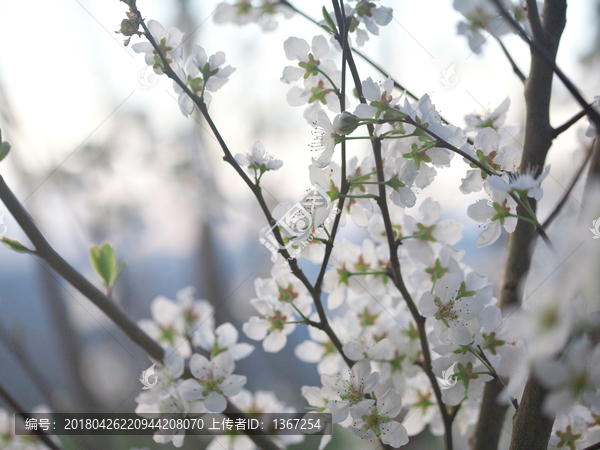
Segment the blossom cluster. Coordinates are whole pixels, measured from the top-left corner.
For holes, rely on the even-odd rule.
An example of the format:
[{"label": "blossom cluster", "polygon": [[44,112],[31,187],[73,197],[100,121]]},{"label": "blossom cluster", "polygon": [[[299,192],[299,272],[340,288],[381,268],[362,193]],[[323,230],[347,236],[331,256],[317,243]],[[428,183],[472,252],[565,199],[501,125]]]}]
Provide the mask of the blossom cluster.
[{"label": "blossom cluster", "polygon": [[[552,439],[555,446],[573,448],[595,440],[600,430],[600,349],[590,332],[598,328],[598,281],[589,268],[585,284],[574,285],[575,267],[566,265],[558,287],[541,300],[533,299],[517,313],[502,313],[489,278],[462,261],[466,252],[455,247],[463,238],[464,225],[448,217],[440,203],[422,193],[459,154],[468,167],[456,187],[462,194],[481,196],[463,212],[484,228],[474,243],[477,247],[492,245],[505,232],[511,234],[522,221],[542,230],[532,204],[544,198],[542,185],[551,167],[521,167],[522,152],[515,140],[521,129],[506,124],[509,98],[484,117],[475,113],[465,117],[465,128],[444,121],[427,94],[415,102],[396,89],[393,79],[363,79],[356,87],[361,103],[342,96],[342,74],[330,54],[341,50],[338,41],[319,33],[309,41],[292,35],[283,44],[283,53],[292,64],[283,69],[281,81],[292,86],[286,97],[291,106],[307,106],[303,116],[314,126],[311,150],[315,153],[308,170],[311,184],[318,184],[340,209],[339,226],[351,223],[363,232],[360,242],[349,241],[350,234],[332,239],[329,228],[297,252],[307,263],[322,264],[321,285],[310,288],[280,255],[274,255],[270,277],[255,279],[255,297],[248,300],[256,311],[241,327],[250,340],[260,342],[265,352],[276,353],[288,347],[288,338],[300,326],[308,326],[309,337],[292,350],[299,360],[316,366],[321,384],[301,387],[310,410],[331,413],[334,424],[351,429],[361,439],[378,440],[397,449],[428,426],[433,435],[444,434],[446,406],[456,407],[455,423],[460,436],[466,437],[476,421],[485,384],[494,378],[511,379],[501,396],[506,403],[519,398],[530,371],[549,392],[543,410],[556,418]],[[210,303],[194,299],[192,290],[182,290],[175,302],[159,296],[152,304],[152,318],[139,325],[165,348],[167,357],[158,370],[158,385],[139,395],[137,413],[176,412],[183,414],[224,411],[228,400],[244,410],[288,411],[270,392],[245,392],[246,377],[234,374],[235,362],[250,355],[255,347],[238,342],[238,331],[230,323],[215,327]],[[221,51],[210,57],[198,46],[183,65],[180,32],[153,24],[151,31],[181,83],[174,83],[184,114],[190,113],[197,98],[208,102],[208,95],[222,86],[233,71]],[[495,7],[478,0],[455,0],[454,7],[466,17],[457,30],[468,38],[472,51],[480,52],[485,30],[499,36],[508,32]],[[375,2],[355,0],[345,4],[352,39],[360,46],[368,37],[362,25],[375,36],[392,18],[393,11]],[[226,6],[216,17],[217,22],[263,22],[275,12],[290,13],[287,3],[241,1]],[[257,142],[249,153],[236,155],[234,160],[259,182],[263,174],[283,166]],[[374,152],[347,160],[336,149],[354,139],[370,141]],[[167,70],[151,45],[135,44],[158,73]],[[326,12],[322,25],[334,34],[338,25],[335,12]],[[598,253],[586,248],[583,259],[590,268],[599,267]],[[451,367],[451,383],[439,393],[428,374],[445,380]],[[523,19],[523,10],[507,0],[505,5],[519,22]],[[156,441],[182,444],[184,435],[155,437]],[[240,448],[253,448],[247,436],[234,436]],[[187,358],[192,378],[182,379]],[[319,448],[325,448],[330,440],[325,436]],[[327,312],[320,303],[324,292]],[[224,443],[218,437],[210,446]]]}]

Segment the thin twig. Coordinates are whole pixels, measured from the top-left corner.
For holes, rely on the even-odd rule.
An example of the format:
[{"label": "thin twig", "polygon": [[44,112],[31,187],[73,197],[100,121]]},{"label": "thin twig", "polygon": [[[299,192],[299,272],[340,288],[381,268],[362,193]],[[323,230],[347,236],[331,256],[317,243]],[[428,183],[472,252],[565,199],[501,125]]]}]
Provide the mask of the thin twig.
[{"label": "thin twig", "polygon": [[581,118],[585,117],[587,114],[585,110],[582,110],[576,114],[562,125],[554,129],[554,136],[555,138],[567,130],[573,125],[578,122]]},{"label": "thin twig", "polygon": [[171,79],[177,83],[192,100],[199,109],[212,131],[225,155],[223,159],[234,168],[253,192],[269,224],[273,226],[272,230],[280,246],[279,253],[288,261],[292,272],[304,285],[311,294],[321,320],[318,328],[325,332],[347,364],[351,367],[355,363],[344,354],[341,342],[327,321],[320,297],[320,289],[314,288],[299,267],[297,261],[291,257],[284,245],[280,231],[265,202],[260,185],[252,182],[236,161],[209,114],[205,102],[190,90],[171,68],[166,58],[147,27],[137,7],[133,4],[132,9],[137,15],[140,23],[145,32],[144,34],[160,58],[163,64],[163,72]]},{"label": "thin twig", "polygon": [[[552,69],[572,95],[582,107],[595,125],[597,129],[600,129],[600,115],[583,97],[577,88],[557,65],[553,58],[549,56],[547,51],[540,46],[536,40],[532,40],[521,26],[509,13],[499,0],[489,0],[494,3],[502,15],[513,27],[522,39],[529,45],[532,50],[541,56],[544,60]],[[535,0],[529,0],[528,3],[535,3]]]},{"label": "thin twig", "polygon": [[[423,369],[431,384],[437,401],[444,424],[446,450],[452,450],[453,446],[452,437],[452,419],[442,399],[442,393],[432,368],[431,357],[425,326],[426,319],[422,316],[404,283],[401,272],[400,263],[398,257],[398,242],[395,240],[390,215],[387,204],[386,186],[379,183],[379,194],[377,202],[381,210],[390,252],[390,260],[392,267],[394,283],[402,295],[415,322],[418,330],[423,358]],[[374,137],[374,126],[368,123],[367,128],[371,137],[376,166],[377,178],[379,182],[385,182],[381,149],[381,140]],[[356,89],[361,103],[366,103],[357,69],[351,52],[348,58],[348,62],[355,84]]]},{"label": "thin twig", "polygon": [[581,165],[571,181],[567,189],[559,202],[555,207],[551,213],[541,226],[544,230],[548,228],[553,221],[559,214],[562,208],[563,208],[571,194],[572,191],[579,180],[592,156],[593,152],[593,144]]},{"label": "thin twig", "polygon": [[[7,405],[10,408],[15,412],[23,414],[26,419],[32,418],[11,395],[6,391],[2,385],[0,385],[0,397]],[[45,431],[36,429],[31,431],[41,439],[50,449],[55,450],[61,450],[60,446],[50,439],[50,437]]]},{"label": "thin twig", "polygon": [[526,77],[516,63],[510,54],[502,41],[499,37],[494,35],[494,37],[499,44],[502,50],[509,61],[511,65],[514,72],[517,76],[523,83],[526,81]]},{"label": "thin twig", "polygon": [[112,301],[63,259],[50,245],[41,233],[21,204],[5,182],[2,176],[0,176],[0,198],[34,246],[36,255],[43,259],[61,276],[89,299],[111,319],[130,339],[148,352],[152,358],[161,361],[164,353],[162,347],[147,335],[135,322],[130,319],[116,302]]},{"label": "thin twig", "polygon": [[[506,389],[507,388],[504,382],[498,374],[492,364],[487,357],[480,346],[478,344],[478,350],[479,348],[480,355],[482,358],[486,363],[488,367],[492,372],[492,376]],[[516,410],[518,410],[519,406],[517,400],[511,396],[510,395],[510,400]]]},{"label": "thin twig", "polygon": [[531,27],[532,31],[533,37],[543,43],[546,39],[546,33],[543,26],[537,4],[537,0],[526,0],[527,8],[527,17]]}]

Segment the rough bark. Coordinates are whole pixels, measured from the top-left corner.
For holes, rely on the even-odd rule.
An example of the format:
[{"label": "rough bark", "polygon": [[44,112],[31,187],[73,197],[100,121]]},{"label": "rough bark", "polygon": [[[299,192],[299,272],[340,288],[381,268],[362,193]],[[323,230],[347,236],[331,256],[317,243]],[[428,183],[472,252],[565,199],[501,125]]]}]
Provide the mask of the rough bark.
[{"label": "rough bark", "polygon": [[525,387],[519,410],[515,416],[513,423],[513,433],[511,441],[510,450],[547,450],[554,420],[548,418],[542,411],[542,407],[547,391],[539,385],[536,379],[530,375]]},{"label": "rough bark", "polygon": [[[550,108],[553,74],[553,70],[539,55],[532,51],[530,71],[525,84],[526,116],[525,139],[520,170],[535,168],[541,174],[554,136],[554,131],[550,123]],[[520,220],[514,232],[509,236],[502,280],[499,295],[499,306],[505,310],[521,306],[523,286],[530,267],[532,250],[536,235],[534,226]],[[514,429],[510,450],[529,450],[547,447],[549,435],[546,431],[549,423],[551,430],[552,420],[542,417],[539,408],[543,400],[544,393],[534,380],[529,380],[523,398],[526,402],[522,403],[514,418]],[[497,396],[500,391],[495,383],[488,383],[484,391],[483,406],[477,426],[471,440],[471,450],[488,450],[497,449],[507,408],[496,403]],[[549,0],[544,3],[542,28],[534,31],[534,40],[555,58],[565,22],[566,10],[566,0]],[[528,8],[529,15],[537,14],[537,8]],[[536,17],[530,17],[530,23],[539,23]],[[519,206],[518,215],[527,215]],[[532,200],[531,207],[536,211],[536,203]]]},{"label": "rough bark", "polygon": [[584,199],[590,196],[593,183],[600,183],[600,139],[597,137],[591,150],[592,154],[588,171],[588,175],[584,192]]}]

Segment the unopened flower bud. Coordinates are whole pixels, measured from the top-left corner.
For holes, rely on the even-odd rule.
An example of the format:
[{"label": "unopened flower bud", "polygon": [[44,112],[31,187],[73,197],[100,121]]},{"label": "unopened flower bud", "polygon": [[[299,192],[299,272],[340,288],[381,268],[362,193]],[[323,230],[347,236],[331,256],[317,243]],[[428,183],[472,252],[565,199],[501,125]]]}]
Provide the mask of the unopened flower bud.
[{"label": "unopened flower bud", "polygon": [[346,111],[337,115],[333,122],[333,126],[336,134],[341,135],[347,135],[352,133],[359,125],[360,118],[351,113]]}]

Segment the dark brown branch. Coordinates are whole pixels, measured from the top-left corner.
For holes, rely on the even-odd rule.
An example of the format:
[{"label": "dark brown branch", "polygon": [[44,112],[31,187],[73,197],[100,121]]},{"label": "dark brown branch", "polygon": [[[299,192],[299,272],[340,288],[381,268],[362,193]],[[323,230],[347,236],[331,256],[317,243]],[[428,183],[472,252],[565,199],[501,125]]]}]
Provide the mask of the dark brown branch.
[{"label": "dark brown branch", "polygon": [[161,361],[163,357],[163,348],[141,330],[136,323],[127,316],[118,304],[112,301],[64,260],[48,243],[21,204],[0,175],[0,198],[35,247],[35,254],[46,261],[58,274],[89,299],[111,319],[130,339],[149,353],[152,358]]},{"label": "dark brown branch", "polygon": [[562,125],[554,129],[554,136],[555,138],[567,130],[573,125],[578,122],[581,118],[585,117],[587,114],[585,110],[581,110],[580,112],[575,115],[570,119],[567,121]]},{"label": "dark brown branch", "polygon": [[486,384],[483,396],[481,400],[480,418],[476,427],[469,440],[469,445],[471,450],[477,450],[481,449],[490,450],[494,450],[498,448],[498,444],[502,433],[502,427],[507,408],[506,406],[499,403],[498,398],[503,389],[502,385],[497,379],[493,379]]},{"label": "dark brown branch", "polygon": [[[489,0],[494,3],[503,16],[513,27],[519,35],[530,47],[533,53],[538,55],[549,65],[572,95],[582,107],[596,126],[596,128],[600,128],[600,115],[583,97],[577,88],[558,66],[555,61],[556,55],[551,51],[551,47],[557,47],[559,42],[555,39],[557,34],[560,36],[564,27],[564,22],[561,24],[546,20],[544,24],[545,36],[544,41],[539,41],[535,38],[532,40],[521,26],[510,14],[504,7],[499,0]],[[564,3],[566,8],[566,1],[556,3],[552,2],[544,7],[544,12],[555,13],[560,13],[562,5],[558,3]],[[528,0],[528,4],[536,2],[534,0]]]},{"label": "dark brown branch", "polygon": [[[17,413],[23,413],[25,418],[32,418],[11,395],[6,391],[2,385],[0,385],[0,397],[7,405],[11,409]],[[38,436],[43,443],[53,450],[61,450],[61,447],[55,443],[45,431],[36,429],[37,430],[32,430],[34,434]]]},{"label": "dark brown branch", "polygon": [[533,38],[541,42],[546,42],[546,33],[544,29],[538,9],[537,0],[526,0],[527,10],[527,17],[529,22],[532,29]]},{"label": "dark brown branch", "polygon": [[[565,22],[566,0],[547,0],[544,4],[544,40],[538,39],[539,30],[535,32],[535,43],[530,39],[522,28],[497,0],[491,0],[517,32],[530,46],[531,56],[531,64],[528,78],[525,84],[526,118],[525,139],[520,171],[535,168],[539,175],[544,167],[547,154],[554,138],[554,131],[550,124],[549,116],[553,77],[556,70],[555,58]],[[531,257],[535,234],[534,226],[524,221],[519,221],[515,230],[508,238],[503,277],[501,282],[499,294],[499,306],[503,308],[518,307],[522,301],[522,289],[530,267]],[[496,404],[499,391],[499,383],[486,383],[484,394],[484,403],[476,429],[471,441],[471,449],[476,450],[490,450],[498,448],[498,441],[491,442],[487,435],[499,439],[503,420],[507,408]],[[541,418],[537,444],[533,446],[524,445],[527,428],[533,429],[532,425],[528,424],[529,418],[540,414],[535,409],[539,402],[530,397],[526,402],[525,397],[543,393],[539,389],[525,393],[514,419],[514,431],[511,444],[511,450],[525,450],[546,448],[548,441],[545,431],[546,425]],[[527,11],[534,27],[539,14],[535,5]],[[520,205],[517,209],[517,215],[526,215],[524,209]],[[530,201],[531,207],[536,211],[536,201]],[[575,97],[583,100],[580,94],[575,90]],[[551,428],[552,420],[547,419]],[[587,102],[583,101],[583,106],[587,106]]]},{"label": "dark brown branch", "polygon": [[[403,297],[416,324],[418,330],[423,358],[422,367],[430,382],[436,398],[444,424],[446,450],[452,450],[453,446],[452,435],[452,418],[442,399],[442,393],[432,368],[430,351],[425,328],[425,319],[420,313],[416,305],[404,283],[398,257],[398,243],[394,238],[394,233],[387,203],[387,196],[384,184],[378,184],[379,194],[377,202],[381,210],[390,252],[390,260],[392,267],[393,281]],[[376,166],[377,178],[379,182],[385,182],[381,149],[381,140],[374,137],[374,126],[368,123],[367,128],[371,137]],[[361,103],[367,103],[362,91],[362,86],[352,54],[348,55],[348,64],[353,77],[356,89]]]},{"label": "dark brown branch", "polygon": [[584,450],[600,450],[600,442],[597,443],[583,449]]},{"label": "dark brown branch", "polygon": [[344,354],[341,342],[328,323],[320,297],[320,289],[316,290],[310,283],[298,265],[297,261],[291,257],[285,248],[281,234],[266,204],[259,184],[252,182],[233,156],[209,114],[205,102],[190,90],[184,82],[174,72],[147,27],[138,8],[134,5],[132,9],[137,15],[140,23],[145,32],[144,34],[160,58],[163,64],[163,73],[178,84],[199,109],[215,136],[225,155],[223,159],[235,169],[255,195],[263,212],[269,223],[273,228],[273,232],[280,246],[279,252],[289,263],[292,272],[304,285],[311,294],[321,320],[318,328],[325,332],[347,364],[351,367],[354,363]]},{"label": "dark brown branch", "polygon": [[526,77],[517,65],[500,38],[494,35],[494,37],[499,44],[502,50],[509,61],[513,70],[513,71],[517,76],[523,83],[526,81]]},{"label": "dark brown branch", "polygon": [[559,214],[562,209],[571,195],[571,193],[584,171],[593,154],[593,146],[592,146],[577,172],[573,177],[567,189],[560,200],[551,213],[542,225],[542,229],[547,229],[554,220]]},{"label": "dark brown branch", "polygon": [[588,175],[585,188],[584,189],[584,200],[591,198],[592,190],[592,186],[596,183],[600,183],[600,140],[597,136],[592,147],[591,153],[592,153]]},{"label": "dark brown branch", "polygon": [[548,446],[554,420],[544,415],[542,411],[543,403],[547,394],[547,390],[538,384],[536,377],[531,373],[526,384],[520,406],[513,420],[513,432],[510,446],[510,450],[546,450]]}]

